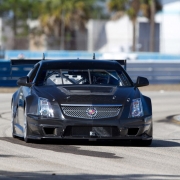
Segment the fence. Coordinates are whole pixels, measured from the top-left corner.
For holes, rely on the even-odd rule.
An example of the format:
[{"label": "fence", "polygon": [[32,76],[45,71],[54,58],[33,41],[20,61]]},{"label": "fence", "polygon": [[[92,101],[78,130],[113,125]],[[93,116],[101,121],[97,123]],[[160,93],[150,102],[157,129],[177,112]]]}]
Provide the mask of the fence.
[{"label": "fence", "polygon": [[0,60],[0,87],[16,87],[17,85],[16,83],[18,78],[24,76],[28,75],[27,74],[33,66],[31,65],[22,66],[16,67],[12,67],[12,68],[11,70],[10,61]]},{"label": "fence", "polygon": [[[137,76],[141,76],[149,78],[150,84],[179,84],[180,82],[180,62],[175,61],[169,62],[144,62],[138,61],[134,62],[128,61],[127,64],[127,71],[130,76],[135,83]],[[17,86],[16,82],[19,77],[26,76],[29,71],[32,67],[32,66],[25,65],[27,66],[12,67],[12,79],[11,76],[11,72],[10,61],[0,60],[0,86],[3,87],[13,87]]]},{"label": "fence", "polygon": [[180,61],[178,62],[179,61],[157,62],[139,62],[138,61],[131,63],[127,63],[127,71],[133,81],[136,81],[137,76],[142,76],[148,78],[150,84],[179,84],[180,82]]}]

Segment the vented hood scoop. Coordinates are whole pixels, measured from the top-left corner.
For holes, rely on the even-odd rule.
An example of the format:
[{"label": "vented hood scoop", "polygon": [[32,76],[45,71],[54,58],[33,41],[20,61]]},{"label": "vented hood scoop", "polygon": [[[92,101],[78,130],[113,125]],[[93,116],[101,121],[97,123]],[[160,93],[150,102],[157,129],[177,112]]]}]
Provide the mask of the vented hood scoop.
[{"label": "vented hood scoop", "polygon": [[109,95],[114,94],[115,90],[116,92],[116,87],[109,87],[105,86],[97,87],[99,86],[85,87],[76,87],[78,86],[72,87],[73,86],[69,87],[63,87],[63,90],[68,94],[93,94]]}]

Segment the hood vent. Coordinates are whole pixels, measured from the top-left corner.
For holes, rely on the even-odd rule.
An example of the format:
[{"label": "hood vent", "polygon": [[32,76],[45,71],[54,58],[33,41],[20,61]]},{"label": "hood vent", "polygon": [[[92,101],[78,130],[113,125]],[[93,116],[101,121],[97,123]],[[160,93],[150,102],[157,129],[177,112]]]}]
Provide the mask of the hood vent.
[{"label": "hood vent", "polygon": [[95,86],[97,87],[63,87],[64,90],[69,94],[82,94],[80,95],[85,94],[106,94],[110,95],[108,94],[113,94],[115,90],[115,87],[99,87]]}]

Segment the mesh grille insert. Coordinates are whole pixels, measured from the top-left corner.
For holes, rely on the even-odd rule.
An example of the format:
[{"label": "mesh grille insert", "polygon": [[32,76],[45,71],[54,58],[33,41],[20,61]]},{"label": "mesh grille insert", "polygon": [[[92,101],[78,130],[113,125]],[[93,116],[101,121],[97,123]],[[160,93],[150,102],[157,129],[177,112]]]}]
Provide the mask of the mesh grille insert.
[{"label": "mesh grille insert", "polygon": [[78,118],[89,119],[96,119],[109,118],[118,116],[120,112],[121,108],[120,106],[68,106],[64,105],[62,106],[61,107],[63,112],[66,116]]}]

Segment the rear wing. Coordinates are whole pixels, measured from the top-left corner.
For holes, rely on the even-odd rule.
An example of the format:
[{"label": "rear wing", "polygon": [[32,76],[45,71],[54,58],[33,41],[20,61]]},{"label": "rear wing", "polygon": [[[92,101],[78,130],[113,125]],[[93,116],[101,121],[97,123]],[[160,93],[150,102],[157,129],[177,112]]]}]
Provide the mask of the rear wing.
[{"label": "rear wing", "polygon": [[127,63],[126,60],[116,60],[116,62],[117,62],[122,66],[124,66],[125,71],[127,67]]},{"label": "rear wing", "polygon": [[[42,59],[11,59],[11,68],[12,66],[27,65],[34,65],[40,61],[46,59],[44,58]],[[127,64],[126,60],[114,60],[117,62],[122,66],[124,66],[125,71],[126,70]]]},{"label": "rear wing", "polygon": [[26,65],[34,65],[43,59],[11,59],[11,66],[15,66]]},{"label": "rear wing", "polygon": [[[43,53],[43,59],[39,58],[40,59],[17,59],[17,58],[15,59],[11,59],[10,63],[11,67],[10,74],[12,78],[12,66],[30,65],[34,65],[42,60],[45,60],[45,57]],[[125,71],[126,70],[127,64],[126,60],[114,60],[117,62],[122,66],[124,66]]]},{"label": "rear wing", "polygon": [[43,59],[11,59],[10,62],[10,68],[11,66],[10,71],[10,75],[12,79],[12,66],[17,66],[30,65],[34,65],[42,60]]},{"label": "rear wing", "polygon": [[[121,66],[124,66],[124,68],[126,70],[126,66],[127,66],[126,60],[115,60],[116,62],[118,62]],[[93,53],[93,60],[97,59],[95,58],[95,53]],[[112,60],[111,61],[112,61]],[[114,60],[113,61],[114,61]]]}]

